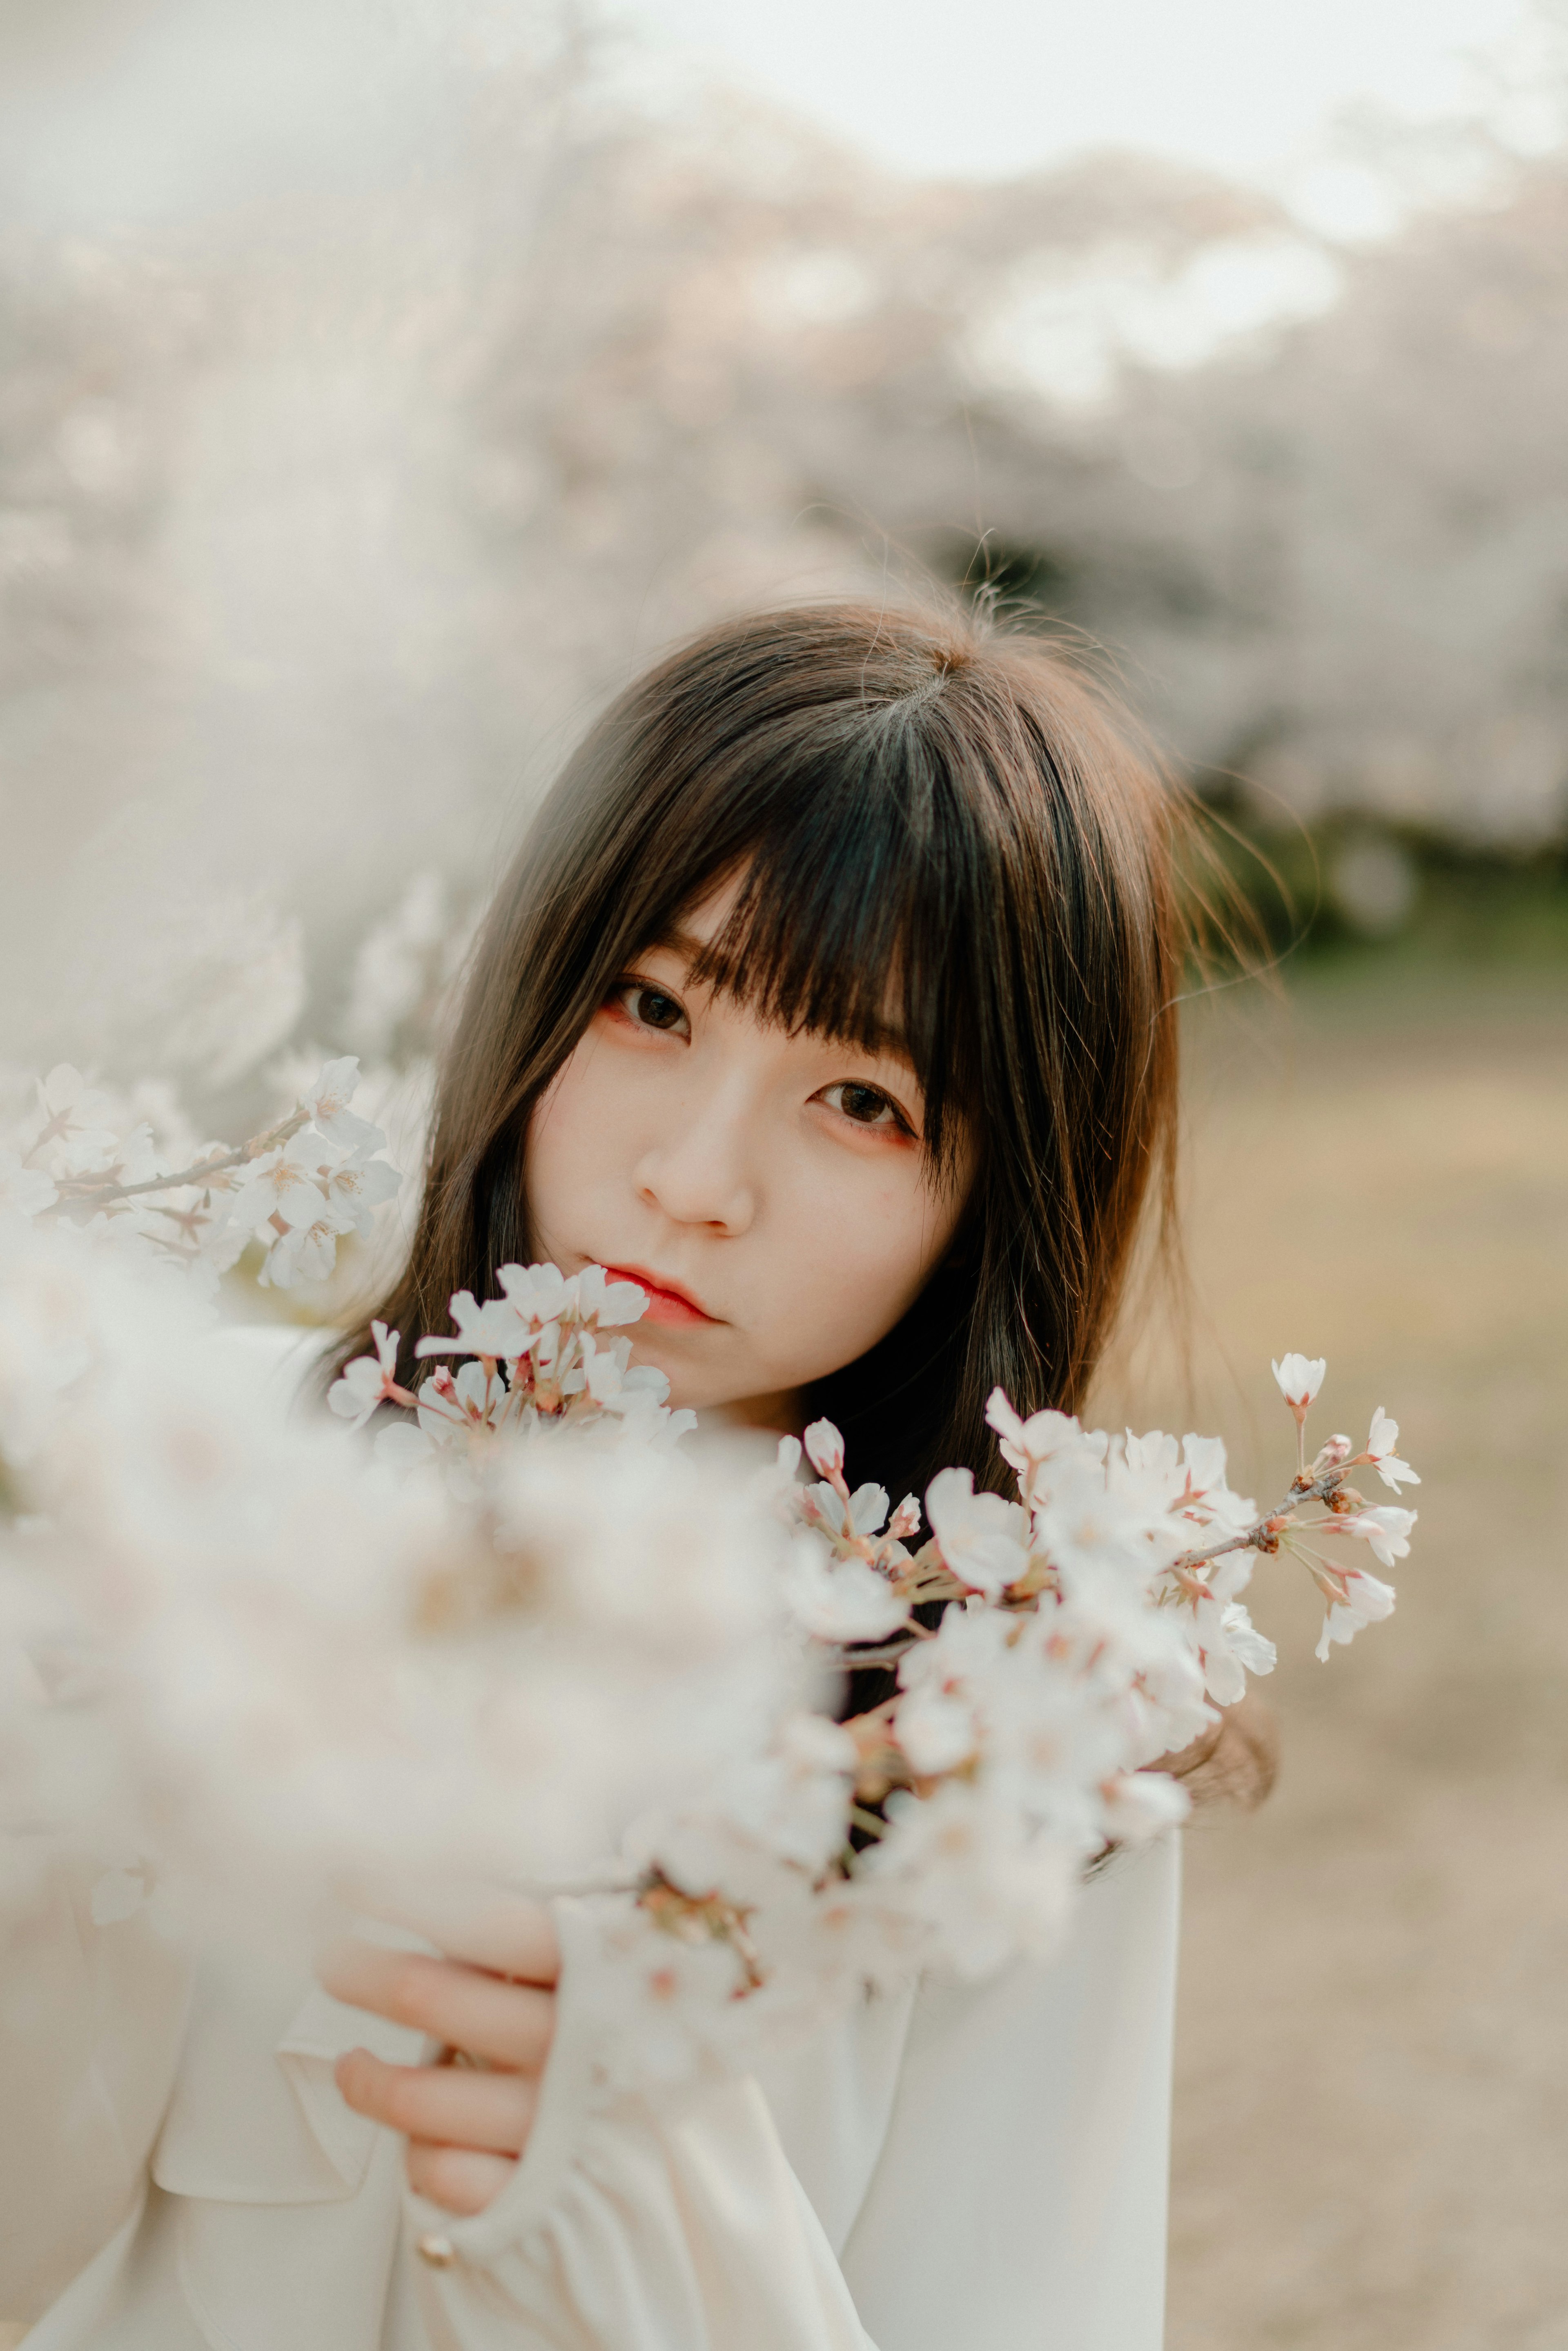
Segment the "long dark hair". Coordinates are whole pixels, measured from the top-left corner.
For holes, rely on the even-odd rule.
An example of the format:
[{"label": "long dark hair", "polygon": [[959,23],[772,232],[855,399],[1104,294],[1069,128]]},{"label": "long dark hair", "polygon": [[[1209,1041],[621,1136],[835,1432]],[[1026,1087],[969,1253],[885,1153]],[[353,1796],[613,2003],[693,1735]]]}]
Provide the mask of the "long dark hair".
[{"label": "long dark hair", "polygon": [[[545,800],[480,934],[438,1085],[425,1195],[407,1266],[377,1312],[402,1333],[404,1378],[419,1336],[445,1329],[451,1292],[492,1293],[497,1266],[531,1255],[522,1157],[530,1113],[623,971],[726,876],[743,877],[731,916],[697,971],[770,1019],[871,1043],[899,998],[939,1182],[961,1119],[977,1141],[977,1175],[952,1251],[901,1324],[866,1355],[821,1382],[810,1404],[844,1427],[853,1472],[918,1491],[939,1465],[967,1462],[982,1484],[1005,1486],[982,1409],[998,1383],[1020,1408],[1079,1408],[1123,1294],[1144,1209],[1172,1224],[1183,925],[1175,867],[1186,806],[1110,700],[1063,652],[978,617],[839,603],[759,613],[706,632],[626,690],[593,727]],[[336,1360],[363,1351],[361,1329]]]}]

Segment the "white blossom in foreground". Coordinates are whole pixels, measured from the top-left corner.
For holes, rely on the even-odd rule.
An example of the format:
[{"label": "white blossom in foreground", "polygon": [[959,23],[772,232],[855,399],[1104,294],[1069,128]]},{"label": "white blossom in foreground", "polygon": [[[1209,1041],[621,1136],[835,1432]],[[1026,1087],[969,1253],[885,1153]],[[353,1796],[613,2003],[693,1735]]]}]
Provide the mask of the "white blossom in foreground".
[{"label": "white blossom in foreground", "polygon": [[[195,1923],[259,1935],[275,1914],[306,1917],[346,1870],[474,1876],[594,1890],[607,1913],[600,2043],[608,2079],[666,2078],[789,2038],[862,1986],[935,1968],[973,1976],[1056,1948],[1088,1865],[1183,1816],[1181,1786],[1148,1767],[1191,1742],[1275,1657],[1246,1606],[1260,1561],[1296,1553],[1329,1603],[1320,1656],[1393,1610],[1393,1589],[1357,1562],[1406,1556],[1415,1512],[1358,1494],[1349,1473],[1398,1459],[1381,1412],[1363,1456],[1332,1437],[1268,1512],[1234,1492],[1218,1438],[1089,1431],[1061,1412],[1020,1416],[999,1392],[988,1404],[1017,1495],[986,1491],[967,1468],[940,1471],[921,1501],[847,1479],[842,1437],[819,1421],[762,1473],[682,1446],[694,1416],[668,1411],[663,1377],[631,1360],[643,1291],[595,1268],[502,1267],[496,1298],[452,1300],[453,1331],[412,1349],[419,1385],[400,1379],[402,1341],[382,1324],[330,1387],[327,1415],[300,1414],[204,1321],[187,1284],[152,1281],[146,1253],[105,1251],[69,1223],[16,1216],[0,1223],[0,1677],[14,1698],[0,1741],[0,1815],[34,1855],[65,1845],[100,1854],[103,1915],[120,1916],[156,1881]],[[298,1126],[260,1156],[282,1248],[307,1222],[316,1153],[365,1147]],[[53,1080],[40,1112],[91,1134],[90,1089]],[[335,1064],[298,1114],[342,1119],[348,1072]]]},{"label": "white blossom in foreground", "polygon": [[[274,1911],[305,1916],[345,1869],[465,1870],[514,1882],[614,1879],[622,1831],[650,1803],[675,1804],[736,1765],[776,1718],[809,1703],[811,1670],[782,1614],[783,1530],[722,1461],[697,1466],[674,1449],[656,1402],[633,1416],[569,1401],[549,1445],[525,1441],[545,1414],[503,1436],[466,1426],[397,1466],[350,1444],[339,1420],[298,1414],[187,1293],[67,1228],[0,1238],[0,1656],[29,1694],[26,1739],[0,1747],[0,1818],[49,1843],[140,1855],[197,1917],[262,1933]],[[395,1364],[396,1335],[380,1331],[373,1384],[353,1370],[339,1385],[372,1410]],[[592,1340],[591,1316],[554,1345],[556,1364]]]},{"label": "white blossom in foreground", "polygon": [[390,1333],[385,1323],[376,1319],[371,1325],[375,1355],[359,1358],[349,1365],[329,1391],[329,1407],[356,1428],[362,1426],[382,1403],[397,1401],[397,1334]]}]

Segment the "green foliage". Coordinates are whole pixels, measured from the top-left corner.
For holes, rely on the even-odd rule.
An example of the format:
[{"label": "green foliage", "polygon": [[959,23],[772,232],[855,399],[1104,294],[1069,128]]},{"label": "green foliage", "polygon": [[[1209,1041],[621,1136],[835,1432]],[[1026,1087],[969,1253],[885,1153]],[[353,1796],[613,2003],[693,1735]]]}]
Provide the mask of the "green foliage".
[{"label": "green foliage", "polygon": [[1211,835],[1221,866],[1253,915],[1271,954],[1320,965],[1412,966],[1427,962],[1568,973],[1568,852],[1556,847],[1521,855],[1469,846],[1419,827],[1379,825],[1348,813],[1290,828],[1262,827],[1225,812]]}]

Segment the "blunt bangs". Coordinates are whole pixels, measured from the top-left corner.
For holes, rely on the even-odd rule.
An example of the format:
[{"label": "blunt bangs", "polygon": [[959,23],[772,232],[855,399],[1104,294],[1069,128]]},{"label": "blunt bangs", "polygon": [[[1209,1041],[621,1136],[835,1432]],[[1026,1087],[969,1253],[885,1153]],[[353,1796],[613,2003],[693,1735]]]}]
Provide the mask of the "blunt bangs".
[{"label": "blunt bangs", "polygon": [[[828,752],[774,772],[758,794],[768,801],[754,838],[739,852],[739,889],[726,924],[693,965],[693,977],[727,991],[764,1020],[839,1040],[871,1051],[902,1050],[915,1069],[925,1099],[925,1139],[939,1166],[952,1155],[956,1118],[970,1106],[975,1050],[969,989],[955,971],[955,947],[983,925],[983,909],[970,902],[977,856],[959,853],[972,827],[962,799],[920,745],[908,736],[894,748],[862,722]],[[940,822],[931,813],[938,800],[948,803]]]}]

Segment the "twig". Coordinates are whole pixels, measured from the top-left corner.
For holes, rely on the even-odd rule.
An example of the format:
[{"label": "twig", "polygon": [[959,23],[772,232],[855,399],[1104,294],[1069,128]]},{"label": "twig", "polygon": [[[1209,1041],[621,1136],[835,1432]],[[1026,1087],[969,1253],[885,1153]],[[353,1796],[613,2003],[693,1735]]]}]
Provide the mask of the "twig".
[{"label": "twig", "polygon": [[[1259,1519],[1249,1530],[1205,1549],[1190,1551],[1180,1555],[1167,1570],[1190,1583],[1199,1582],[1195,1571],[1214,1560],[1240,1550],[1275,1548],[1293,1512],[1310,1500],[1324,1500],[1342,1485],[1348,1463],[1339,1463],[1317,1479],[1302,1484],[1295,1481],[1277,1509]],[[894,1664],[920,1640],[933,1638],[931,1627],[912,1625],[907,1632],[871,1649],[836,1647],[830,1652],[831,1662],[841,1670],[854,1671]]]},{"label": "twig", "polygon": [[195,1163],[184,1170],[131,1184],[96,1183],[89,1177],[66,1177],[57,1182],[61,1200],[76,1203],[89,1201],[101,1205],[146,1194],[194,1185],[208,1186],[214,1176],[247,1164],[268,1150],[283,1146],[309,1122],[310,1113],[302,1108],[272,1128],[232,1150]]},{"label": "twig", "polygon": [[1171,1564],[1174,1571],[1190,1571],[1237,1550],[1261,1548],[1261,1540],[1276,1537],[1293,1512],[1311,1499],[1326,1499],[1343,1482],[1347,1464],[1341,1462],[1319,1478],[1304,1484],[1295,1481],[1280,1506],[1256,1521],[1250,1529],[1207,1549],[1186,1552]]}]

